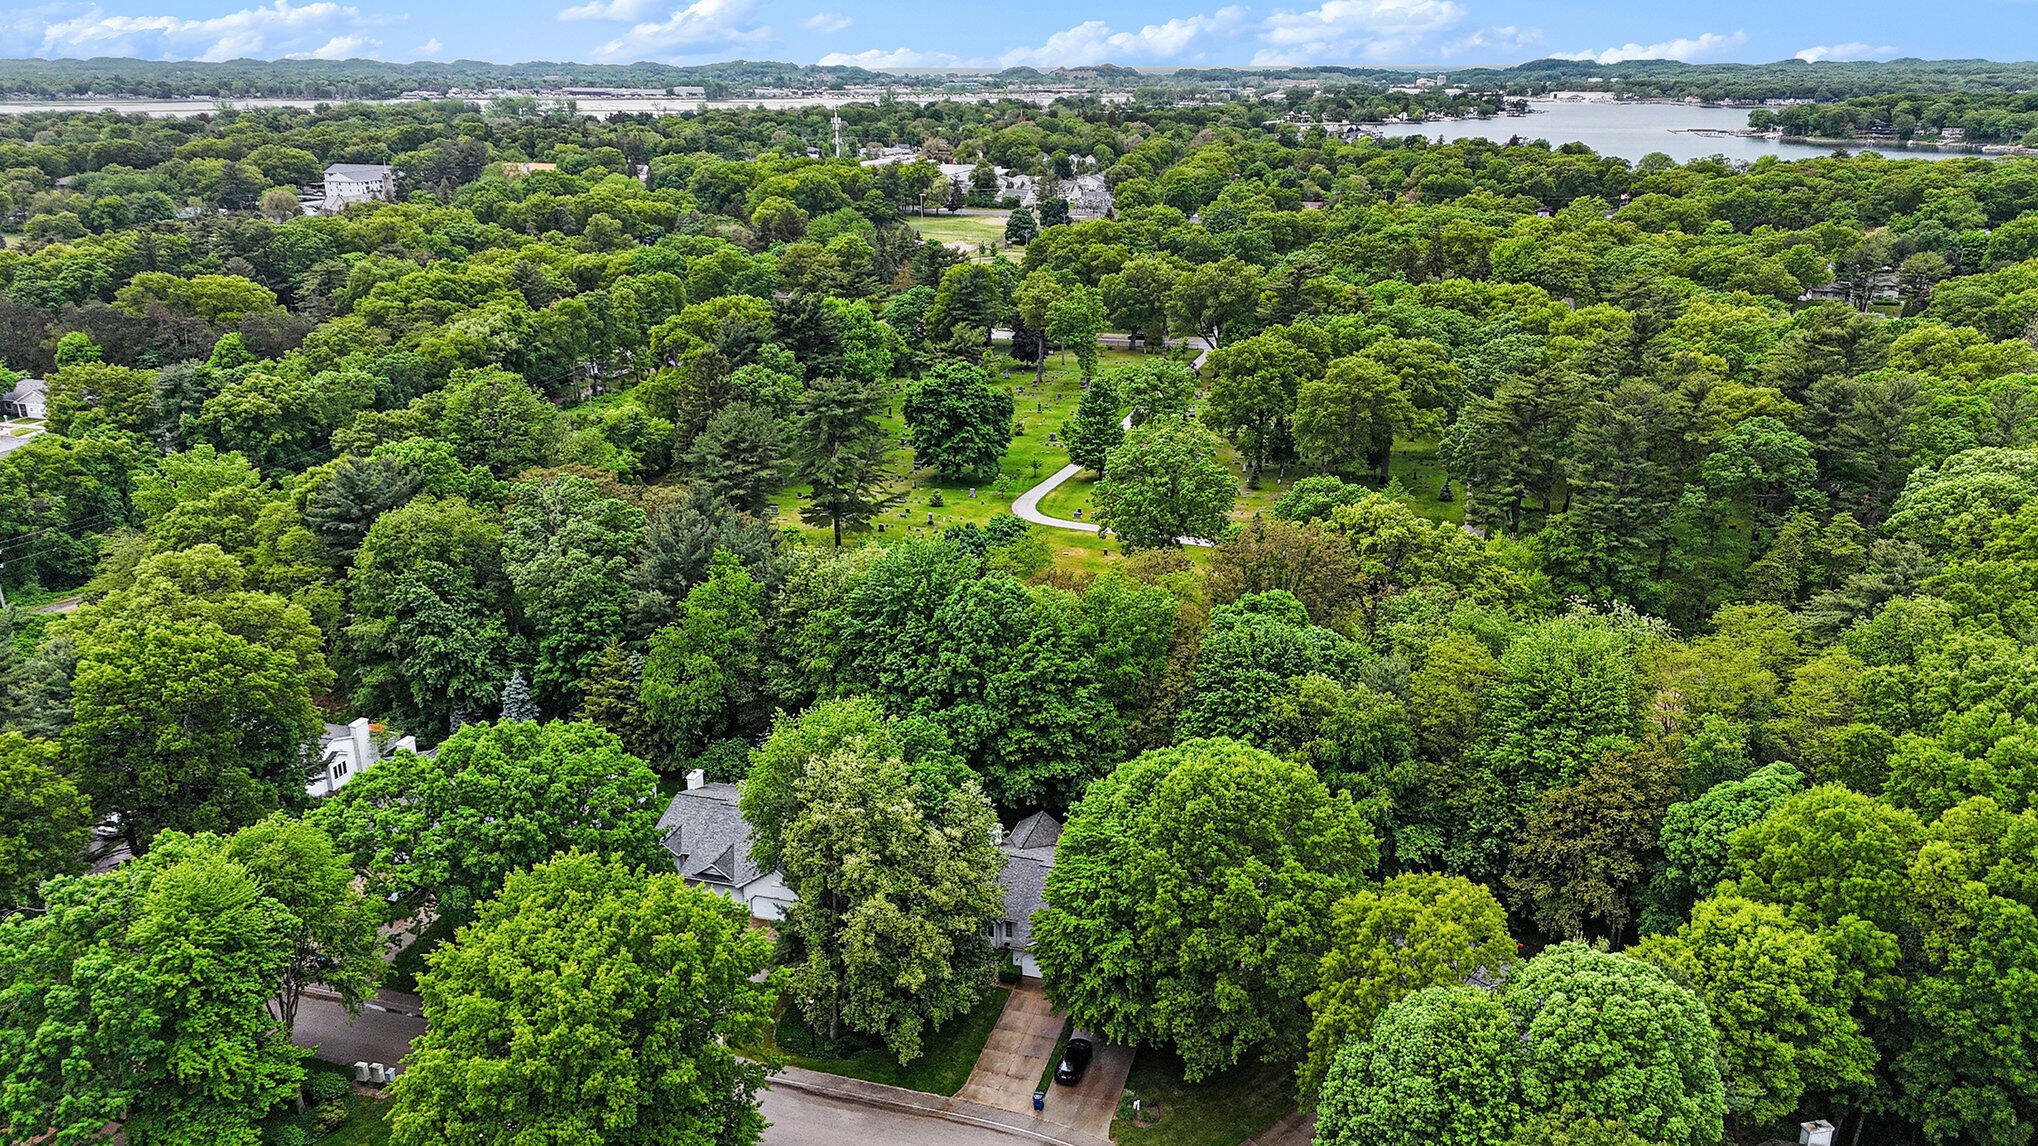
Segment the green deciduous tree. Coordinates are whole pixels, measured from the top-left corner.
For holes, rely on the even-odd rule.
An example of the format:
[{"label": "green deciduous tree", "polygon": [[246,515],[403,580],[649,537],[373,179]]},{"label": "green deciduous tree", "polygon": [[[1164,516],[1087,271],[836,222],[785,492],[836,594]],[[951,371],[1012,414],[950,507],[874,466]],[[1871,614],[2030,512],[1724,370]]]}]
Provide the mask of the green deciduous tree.
[{"label": "green deciduous tree", "polygon": [[664,855],[657,841],[656,776],[642,761],[625,753],[613,733],[586,722],[466,724],[430,756],[402,752],[363,771],[311,813],[381,893],[392,893],[406,913],[430,912],[454,927],[472,918],[478,904],[496,891],[510,872],[536,864],[560,851],[577,848],[634,863],[651,863]]},{"label": "green deciduous tree", "polygon": [[771,943],[765,933],[748,928],[743,907],[676,877],[576,852],[512,875],[454,942],[435,953],[419,986],[429,1027],[393,1088],[392,1140],[402,1146],[433,1146],[534,1137],[559,1142],[748,1146],[760,1140],[765,1123],[756,1106],[768,1067],[740,1058],[732,1045],[755,1038],[771,1021],[771,986],[753,980],[766,966]]},{"label": "green deciduous tree", "polygon": [[1827,1093],[1866,1085],[1877,1055],[1850,1011],[1861,986],[1821,937],[1786,918],[1779,908],[1734,897],[1703,900],[1675,935],[1652,937],[1635,950],[1635,956],[1662,965],[1704,1000],[1726,1065],[1725,1087],[1729,1109],[1737,1123],[1752,1128],[1767,1126],[1793,1111],[1808,1091]]},{"label": "green deciduous tree", "polygon": [[1173,548],[1184,538],[1212,538],[1221,533],[1239,493],[1236,482],[1216,458],[1218,442],[1208,431],[1176,414],[1149,419],[1132,429],[1118,446],[1108,452],[1105,479],[1098,485],[1099,520],[1130,548]]},{"label": "green deciduous tree", "polygon": [[1293,425],[1296,448],[1305,459],[1335,470],[1347,470],[1362,461],[1375,467],[1382,482],[1387,482],[1394,438],[1415,436],[1426,423],[1395,374],[1371,358],[1353,356],[1334,360],[1321,377],[1303,379],[1296,392]]},{"label": "green deciduous tree", "polygon": [[109,1121],[121,1121],[130,1140],[171,1146],[254,1146],[262,1139],[255,1121],[293,1093],[303,1075],[302,1052],[264,1006],[291,957],[291,918],[282,904],[264,895],[257,880],[214,847],[201,846],[179,833],[164,834],[162,854],[140,857],[107,874],[53,879],[45,888],[47,911],[0,920],[0,1111],[10,1137],[25,1140],[49,1133],[52,1146],[97,1141]]},{"label": "green deciduous tree", "polygon": [[536,631],[537,661],[531,683],[535,694],[551,711],[568,711],[577,706],[579,682],[609,639],[621,630],[625,609],[631,598],[624,576],[645,529],[645,513],[635,506],[602,495],[600,487],[589,478],[568,473],[548,480],[516,483],[505,511],[503,532],[506,573],[525,614]]},{"label": "green deciduous tree", "polygon": [[1142,755],[1093,783],[1072,814],[1047,883],[1046,906],[1035,918],[1035,950],[1051,997],[1077,1021],[1121,1042],[1173,1044],[1193,1080],[1230,1066],[1249,1053],[1297,1054],[1310,1024],[1304,997],[1316,985],[1319,960],[1332,946],[1332,907],[1377,860],[1377,844],[1347,795],[1331,793],[1307,768],[1232,740],[1195,740]]},{"label": "green deciduous tree", "polygon": [[1324,1084],[1316,1142],[1320,1146],[1500,1146],[1507,1143],[1522,1110],[1516,1091],[1518,1032],[1504,1007],[1482,989],[1441,984],[1416,991],[1388,1007],[1370,1031],[1338,1049]]},{"label": "green deciduous tree", "polygon": [[1523,1109],[1549,1111],[1572,1105],[1588,1117],[1625,1121],[1644,1141],[1669,1146],[1711,1146],[1721,1139],[1726,1105],[1717,1062],[1717,1040],[1703,1002],[1654,966],[1623,955],[1602,953],[1573,942],[1548,949],[1512,972],[1499,996],[1521,1034],[1519,1092]]},{"label": "green deciduous tree", "polygon": [[[983,929],[1004,910],[997,878],[1004,859],[991,840],[996,818],[973,779],[955,783],[940,773],[924,788],[914,767],[880,738],[876,743],[856,738],[822,754],[787,760],[792,744],[775,750],[784,764],[797,766],[783,820],[774,822],[776,854],[797,897],[784,926],[791,947],[788,986],[809,1022],[837,1037],[843,1027],[880,1036],[902,1064],[920,1056],[928,1033],[974,1006],[991,987],[995,960]],[[752,804],[776,798],[785,774],[754,771],[744,799]]]},{"label": "green deciduous tree", "polygon": [[916,465],[931,466],[942,479],[953,481],[982,481],[996,474],[1011,438],[1014,409],[1013,396],[995,384],[989,371],[980,366],[948,361],[935,367],[920,381],[909,386],[902,406]]},{"label": "green deciduous tree", "polygon": [[680,620],[653,635],[643,671],[640,696],[650,716],[659,721],[682,757],[695,753],[708,742],[747,734],[760,722],[762,613],[764,590],[732,552],[716,550],[706,579],[687,593]]},{"label": "green deciduous tree", "polygon": [[12,732],[0,734],[0,911],[38,904],[37,888],[45,879],[81,870],[92,818],[91,806],[61,769],[62,757],[58,744]]},{"label": "green deciduous tree", "polygon": [[275,596],[247,590],[241,565],[210,544],[143,559],[132,585],[78,611],[66,624],[80,659],[73,682],[72,721],[61,737],[69,772],[99,812],[118,812],[129,847],[139,855],[159,828],[231,830],[272,809],[302,802],[307,778],[323,765],[314,749],[322,724],[309,696],[332,679],[319,650],[323,638],[304,609]]},{"label": "green deciduous tree", "polygon": [[1332,946],[1319,965],[1318,986],[1308,998],[1313,1017],[1307,1058],[1299,1073],[1302,1095],[1313,1098],[1333,1071],[1332,1062],[1348,1044],[1365,1041],[1384,1011],[1423,988],[1498,982],[1516,961],[1518,944],[1508,934],[1506,912],[1484,887],[1454,876],[1406,873],[1376,888],[1363,888],[1336,904]]}]

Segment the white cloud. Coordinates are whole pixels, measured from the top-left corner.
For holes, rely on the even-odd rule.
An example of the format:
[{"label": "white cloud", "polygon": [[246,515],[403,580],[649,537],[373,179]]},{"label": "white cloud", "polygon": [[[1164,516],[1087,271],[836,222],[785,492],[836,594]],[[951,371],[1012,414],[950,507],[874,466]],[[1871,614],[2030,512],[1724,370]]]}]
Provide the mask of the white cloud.
[{"label": "white cloud", "polygon": [[380,47],[382,42],[360,35],[336,35],[320,47],[308,52],[288,53],[289,58],[305,58],[327,60],[339,60],[363,57],[360,49],[364,47]]},{"label": "white cloud", "polygon": [[275,0],[270,5],[243,9],[217,17],[194,19],[171,16],[111,16],[95,5],[42,26],[40,56],[127,56],[215,61],[269,53],[309,55],[375,43],[343,32],[367,24],[357,9],[325,0],[304,4]]},{"label": "white cloud", "polygon": [[1538,28],[1519,28],[1515,26],[1481,28],[1461,38],[1442,44],[1438,54],[1446,58],[1474,52],[1495,53],[1512,53],[1541,41],[1543,32]]},{"label": "white cloud", "polygon": [[1795,58],[1808,62],[1816,62],[1824,60],[1854,60],[1870,58],[1886,57],[1894,54],[1896,50],[1893,46],[1872,46],[1858,41],[1835,45],[1808,47],[1796,53]]},{"label": "white cloud", "polygon": [[[750,24],[755,0],[698,0],[674,11],[663,21],[638,23],[619,37],[599,47],[594,54],[598,60],[627,61],[750,44],[769,39],[770,29]],[[608,7],[613,9],[638,0],[614,0]]]},{"label": "white cloud", "polygon": [[852,19],[843,13],[819,12],[805,20],[802,26],[807,29],[825,34],[830,34],[841,31],[852,24]]},{"label": "white cloud", "polygon": [[857,53],[830,53],[817,60],[818,65],[827,67],[852,66],[875,70],[884,70],[901,68],[944,67],[955,66],[961,62],[956,56],[945,53],[921,51],[902,47],[890,50],[872,49]]},{"label": "white cloud", "polygon": [[1741,45],[1747,40],[1745,32],[1737,30],[1729,36],[1708,32],[1696,38],[1684,38],[1648,45],[1633,43],[1599,52],[1555,53],[1555,58],[1611,64],[1634,60],[1666,59],[1688,62],[1699,57],[1715,55],[1724,49]]},{"label": "white cloud", "polygon": [[1136,31],[1114,31],[1103,20],[1088,21],[1052,35],[1039,47],[1016,47],[1000,55],[999,62],[1006,67],[1028,65],[1043,67],[1090,65],[1134,59],[1170,59],[1178,57],[1198,38],[1236,30],[1243,24],[1247,9],[1231,5],[1212,14],[1172,19],[1163,24],[1148,24]]},{"label": "white cloud", "polygon": [[431,59],[443,50],[444,46],[440,40],[435,37],[413,49],[410,54],[413,59]]},{"label": "white cloud", "polygon": [[1259,65],[1287,65],[1326,62],[1356,56],[1375,61],[1404,59],[1421,51],[1425,40],[1453,29],[1463,22],[1467,11],[1453,0],[1326,0],[1319,7],[1303,11],[1276,11],[1263,22],[1259,38],[1266,46],[1256,53],[1252,62]]},{"label": "white cloud", "polygon": [[660,0],[590,0],[588,2],[561,10],[556,17],[561,20],[592,20],[633,21],[642,20],[657,13],[662,7]]}]

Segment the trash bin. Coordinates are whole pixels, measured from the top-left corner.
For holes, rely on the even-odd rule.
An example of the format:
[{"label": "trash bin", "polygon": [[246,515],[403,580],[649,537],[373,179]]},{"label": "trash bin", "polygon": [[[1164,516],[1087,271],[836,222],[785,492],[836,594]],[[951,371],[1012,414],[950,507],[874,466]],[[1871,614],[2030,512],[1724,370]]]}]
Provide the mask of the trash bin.
[{"label": "trash bin", "polygon": [[1036,1090],[1033,1094],[1033,1110],[1040,1111],[1044,1110],[1044,1102],[1047,1092],[1044,1090]]}]

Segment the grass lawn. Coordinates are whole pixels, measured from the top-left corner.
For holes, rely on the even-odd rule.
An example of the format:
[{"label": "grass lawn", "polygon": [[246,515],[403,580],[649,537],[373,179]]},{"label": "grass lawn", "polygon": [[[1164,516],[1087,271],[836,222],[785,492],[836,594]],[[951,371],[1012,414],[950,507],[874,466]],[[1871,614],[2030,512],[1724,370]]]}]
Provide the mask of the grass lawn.
[{"label": "grass lawn", "polygon": [[935,240],[961,248],[974,256],[978,243],[992,243],[1001,248],[1010,211],[1002,209],[980,209],[967,209],[959,214],[931,213],[923,217],[911,214],[906,217],[907,225],[919,233],[923,239]]},{"label": "grass lawn", "polygon": [[[1293,1065],[1252,1061],[1194,1084],[1183,1081],[1181,1060],[1170,1051],[1144,1047],[1137,1052],[1127,1083],[1127,1095],[1140,1097],[1149,1108],[1158,1106],[1159,1120],[1142,1130],[1124,1116],[1113,1122],[1110,1137],[1121,1146],[1235,1146],[1270,1125],[1293,1106],[1295,1079]],[[1120,1107],[1122,1113],[1130,1110],[1130,1097]]]},{"label": "grass lawn", "polygon": [[386,1146],[390,1139],[389,1116],[393,1102],[385,1098],[371,1098],[357,1094],[351,1096],[348,1117],[329,1135],[315,1140],[316,1146]]},{"label": "grass lawn", "polygon": [[[925,1040],[923,1055],[902,1067],[893,1054],[877,1043],[843,1056],[826,1056],[813,1052],[825,1043],[825,1031],[815,1033],[788,999],[780,998],[780,1018],[763,1046],[738,1049],[776,1051],[788,1064],[808,1069],[943,1096],[953,1095],[967,1080],[1007,1001],[1009,988],[1001,986],[988,994],[973,1010],[954,1019]],[[796,1053],[795,1048],[810,1048],[807,1053]]]},{"label": "grass lawn", "polygon": [[[995,480],[975,486],[976,498],[970,498],[970,483],[938,481],[930,470],[914,470],[911,449],[895,448],[892,462],[899,476],[892,489],[901,497],[891,510],[876,519],[885,529],[844,536],[846,547],[898,535],[923,536],[965,522],[981,524],[996,514],[1009,513],[1012,502],[1022,493],[1069,463],[1064,446],[1047,440],[1073,412],[1082,394],[1079,368],[1073,355],[1064,363],[1059,355],[1049,358],[1041,384],[1036,387],[1031,364],[1011,363],[1008,375],[1000,358],[997,381],[1014,395],[1015,419],[1026,431],[1012,439]],[[1047,542],[1056,565],[1067,571],[1097,573],[1123,558],[1122,549],[1091,534],[1035,526],[1033,531]],[[804,543],[826,546],[832,543],[831,531],[803,523],[797,516],[804,488],[788,486],[773,499],[778,522]],[[1099,371],[1143,360],[1144,352],[1099,348]],[[906,436],[904,422],[895,403],[889,416],[879,420],[896,437]],[[937,494],[944,504],[932,505]]]}]

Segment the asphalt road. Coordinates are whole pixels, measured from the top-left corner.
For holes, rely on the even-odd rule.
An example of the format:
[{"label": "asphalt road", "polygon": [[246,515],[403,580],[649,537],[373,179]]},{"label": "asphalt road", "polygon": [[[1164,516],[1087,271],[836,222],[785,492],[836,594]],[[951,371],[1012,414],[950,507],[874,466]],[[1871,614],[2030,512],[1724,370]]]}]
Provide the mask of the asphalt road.
[{"label": "asphalt road", "polygon": [[300,1004],[293,1039],[299,1046],[318,1047],[317,1056],[322,1060],[349,1065],[357,1061],[378,1062],[394,1065],[408,1055],[410,1042],[424,1033],[426,1025],[423,1019],[371,1008],[352,1019],[338,1002],[306,996]]},{"label": "asphalt road", "polygon": [[761,1101],[762,1112],[773,1124],[764,1134],[765,1146],[1038,1146],[1037,1140],[1005,1132],[841,1102],[828,1097],[787,1089],[767,1090]]},{"label": "asphalt road", "polygon": [[[769,1146],[1037,1146],[1037,1141],[1018,1135],[872,1107],[861,1106],[787,1088],[767,1091],[762,1097],[761,1110],[774,1125],[764,1135]],[[300,1005],[295,1034],[298,1045],[318,1047],[318,1058],[346,1065],[358,1061],[398,1063],[408,1051],[410,1041],[425,1032],[423,1019],[371,1008],[352,1020],[337,1002],[307,997]]]}]

